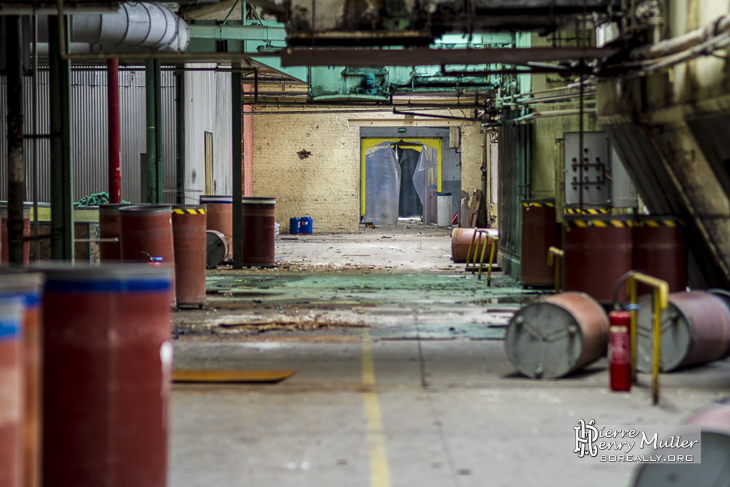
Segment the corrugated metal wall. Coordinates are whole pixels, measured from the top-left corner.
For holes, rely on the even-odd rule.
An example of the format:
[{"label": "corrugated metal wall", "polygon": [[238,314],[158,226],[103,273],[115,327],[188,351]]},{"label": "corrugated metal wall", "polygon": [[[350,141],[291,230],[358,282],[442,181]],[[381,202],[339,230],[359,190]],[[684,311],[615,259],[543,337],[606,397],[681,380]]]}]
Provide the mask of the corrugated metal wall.
[{"label": "corrugated metal wall", "polygon": [[[85,195],[109,190],[107,184],[107,120],[106,71],[103,67],[72,71],[72,146],[74,166],[74,199],[78,200]],[[145,72],[141,67],[134,70],[120,70],[120,115],[122,146],[122,199],[136,203],[141,202],[143,193],[140,182],[140,154],[146,152]],[[162,71],[162,83],[164,190],[164,201],[172,204],[175,200],[176,158],[175,78],[171,71]],[[50,202],[50,140],[41,138],[38,143],[39,179],[39,201]],[[48,134],[50,116],[48,86],[48,71],[40,71],[38,77],[38,132]],[[4,120],[0,125],[0,174],[5,175],[7,166],[6,79],[0,76],[0,112]],[[30,77],[24,77],[25,134],[32,134],[32,81]],[[26,200],[32,200],[32,140],[27,139],[25,143],[24,160],[26,171]],[[7,184],[0,184],[0,199],[7,199]]]},{"label": "corrugated metal wall", "polygon": [[[184,106],[185,128],[185,203],[197,204],[199,196],[205,192],[205,132],[213,133],[213,164],[212,168],[213,194],[230,195],[232,190],[232,138],[231,74],[227,73],[217,73],[213,71],[187,71],[184,76],[185,82],[185,101]],[[192,68],[199,69],[214,68],[216,64],[188,64]]]},{"label": "corrugated metal wall", "polygon": [[498,172],[499,176],[498,227],[500,232],[499,249],[505,273],[517,278],[520,271],[519,267],[521,236],[521,204],[523,200],[529,197],[529,167],[532,131],[532,124],[510,124],[499,127],[499,165]]}]

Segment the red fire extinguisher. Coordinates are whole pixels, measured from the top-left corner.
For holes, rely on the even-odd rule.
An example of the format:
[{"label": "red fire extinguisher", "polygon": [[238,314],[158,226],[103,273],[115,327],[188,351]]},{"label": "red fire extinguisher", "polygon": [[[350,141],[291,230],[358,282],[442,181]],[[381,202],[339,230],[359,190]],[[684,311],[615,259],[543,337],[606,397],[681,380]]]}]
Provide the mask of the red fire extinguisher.
[{"label": "red fire extinguisher", "polygon": [[613,311],[609,313],[610,324],[609,327],[609,353],[610,385],[612,391],[630,391],[631,387],[631,361],[630,338],[630,312],[626,311]]}]

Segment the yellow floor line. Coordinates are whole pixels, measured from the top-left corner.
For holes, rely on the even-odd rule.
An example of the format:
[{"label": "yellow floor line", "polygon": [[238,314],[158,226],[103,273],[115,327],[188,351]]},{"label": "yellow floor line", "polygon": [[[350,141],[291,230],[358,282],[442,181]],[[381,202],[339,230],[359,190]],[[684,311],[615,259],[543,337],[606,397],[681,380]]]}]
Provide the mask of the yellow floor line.
[{"label": "yellow floor line", "polygon": [[385,444],[385,439],[378,396],[374,389],[376,383],[374,369],[370,335],[367,330],[363,330],[361,348],[362,381],[364,385],[373,387],[373,389],[364,393],[365,416],[367,423],[367,437],[370,471],[370,487],[390,487],[391,483]]}]

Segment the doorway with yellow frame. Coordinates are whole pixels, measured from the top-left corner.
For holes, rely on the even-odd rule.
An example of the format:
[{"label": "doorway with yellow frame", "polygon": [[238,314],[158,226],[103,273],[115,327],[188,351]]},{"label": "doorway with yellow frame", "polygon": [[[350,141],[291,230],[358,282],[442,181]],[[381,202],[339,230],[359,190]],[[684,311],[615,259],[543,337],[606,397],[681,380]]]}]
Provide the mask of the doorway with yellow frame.
[{"label": "doorway with yellow frame", "polygon": [[[442,139],[426,137],[420,138],[361,138],[361,202],[361,217],[365,214],[367,191],[366,182],[367,178],[366,169],[366,151],[371,148],[384,143],[389,142],[395,154],[401,169],[401,175],[399,199],[399,219],[420,218],[423,214],[420,201],[413,184],[413,175],[416,168],[421,151],[426,150],[431,160],[436,162],[436,173],[428,175],[428,184],[434,188],[433,193],[440,192],[442,188]],[[430,194],[428,199],[434,199],[433,203],[435,204],[435,198]]]}]

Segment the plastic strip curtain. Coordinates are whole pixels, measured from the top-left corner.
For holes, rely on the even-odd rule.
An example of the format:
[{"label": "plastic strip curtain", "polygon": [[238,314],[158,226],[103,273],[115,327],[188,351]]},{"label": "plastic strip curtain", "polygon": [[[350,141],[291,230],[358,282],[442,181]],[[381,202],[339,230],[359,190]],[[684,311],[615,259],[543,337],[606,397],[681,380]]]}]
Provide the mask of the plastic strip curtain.
[{"label": "plastic strip curtain", "polygon": [[418,164],[413,177],[413,183],[417,192],[423,208],[423,223],[437,223],[437,201],[436,197],[437,191],[437,165],[433,158],[429,156],[429,148],[424,146],[421,151]]},{"label": "plastic strip curtain", "polygon": [[400,166],[390,142],[385,142],[366,150],[365,155],[365,213],[363,217],[363,222],[383,224],[394,224],[398,223],[400,182],[401,177]]}]

